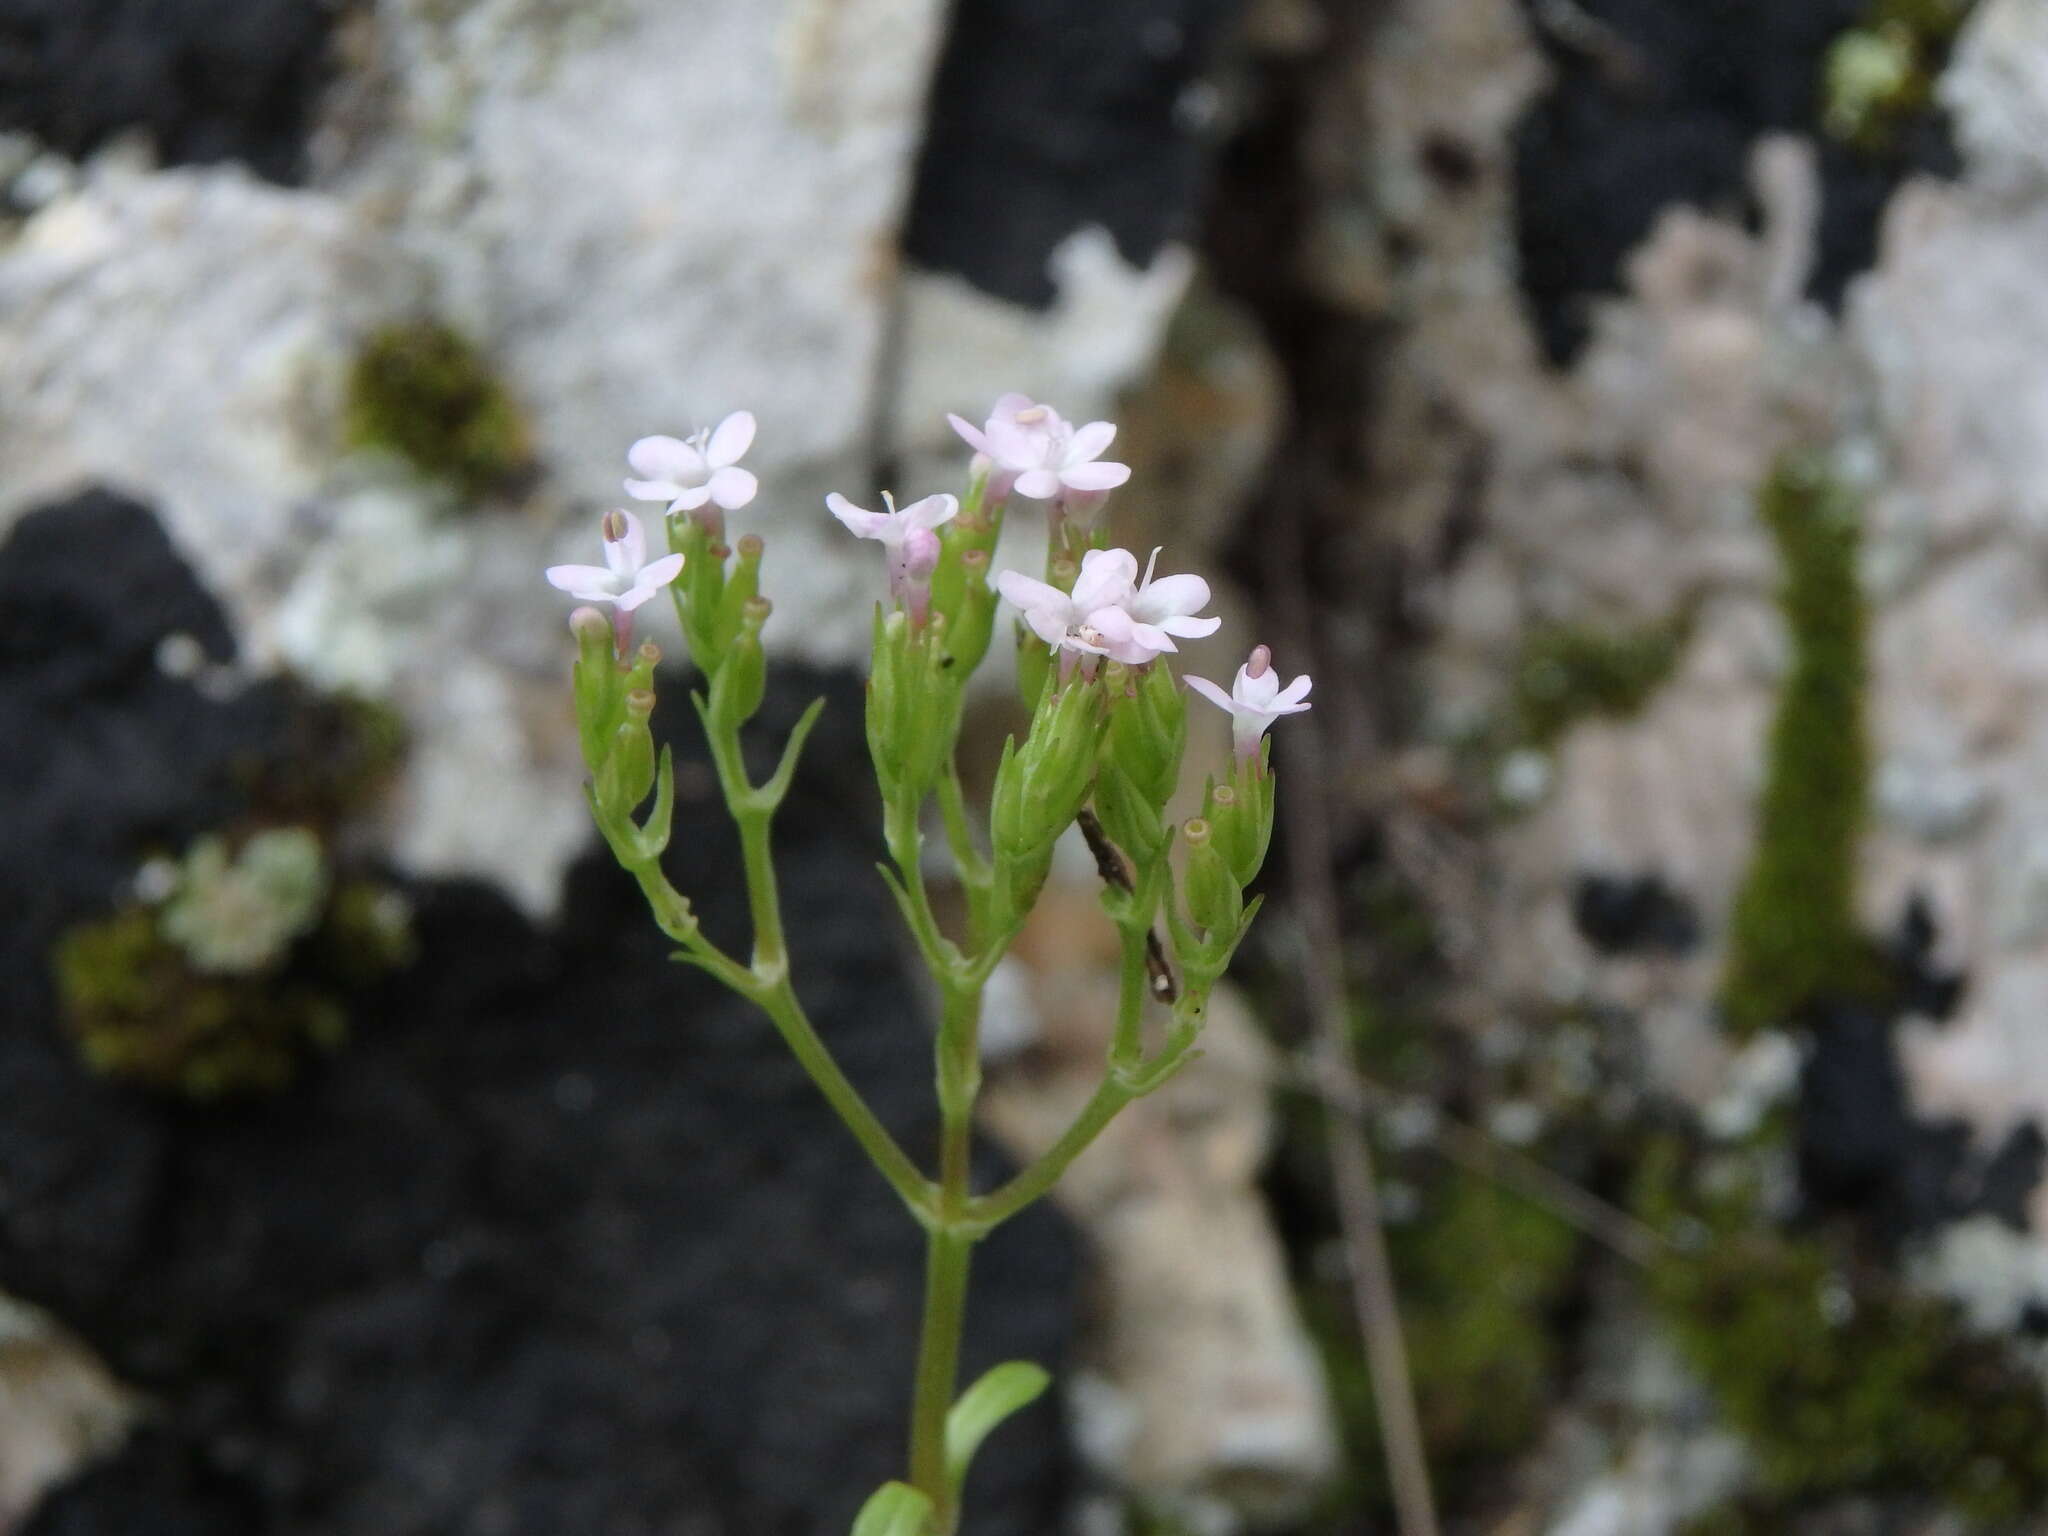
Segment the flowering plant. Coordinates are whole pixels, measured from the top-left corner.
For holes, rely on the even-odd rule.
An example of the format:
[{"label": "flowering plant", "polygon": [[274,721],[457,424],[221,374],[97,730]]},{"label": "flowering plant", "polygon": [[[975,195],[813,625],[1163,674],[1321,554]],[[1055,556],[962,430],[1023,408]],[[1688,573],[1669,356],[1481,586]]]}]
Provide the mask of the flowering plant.
[{"label": "flowering plant", "polygon": [[[865,721],[889,858],[882,874],[938,990],[935,1071],[941,1131],[935,1172],[927,1172],[879,1121],[813,1028],[793,988],[770,844],[771,827],[822,699],[800,718],[769,777],[756,783],[744,768],[739,734],[761,705],[767,673],[761,635],[773,608],[760,589],[764,545],[752,534],[727,544],[724,518],[755,498],[756,477],[736,464],[754,439],[754,418],[741,411],[695,439],[645,438],[629,450],[631,496],[664,503],[668,553],[651,560],[639,519],[616,511],[603,520],[605,564],[552,567],[549,582],[614,612],[577,608],[574,698],[594,820],[681,955],[760,1007],[929,1239],[927,1283],[906,1480],[885,1484],[863,1507],[854,1536],[951,1536],[969,1460],[992,1428],[1045,1390],[1047,1374],[1025,1361],[1000,1365],[956,1398],[959,1349],[974,1244],[1047,1192],[1119,1112],[1184,1066],[1202,1030],[1206,1003],[1259,905],[1246,897],[1272,835],[1274,783],[1263,733],[1278,715],[1306,709],[1307,678],[1280,692],[1263,646],[1239,672],[1234,693],[1189,679],[1233,716],[1237,750],[1227,776],[1208,781],[1201,815],[1176,830],[1165,818],[1183,766],[1186,698],[1163,659],[1218,628],[1201,576],[1155,576],[1101,530],[1103,502],[1131,471],[1101,459],[1116,431],[1104,421],[1073,428],[1050,407],[1010,394],[979,429],[952,418],[975,452],[962,498],[941,494],[877,513],[833,494],[826,506],[855,535],[883,545],[889,595],[876,606]],[[1121,936],[1121,998],[1098,1089],[1049,1151],[998,1188],[977,1193],[969,1181],[972,1116],[981,1081],[979,1030],[984,987],[1031,914],[1062,836],[1078,825],[1104,878],[1103,906]],[[742,849],[754,933],[746,960],[712,943],[662,868],[675,796],[672,763],[650,733],[660,649],[631,641],[634,610],[666,589],[703,684],[692,696]],[[1005,743],[985,821],[972,814],[955,759],[964,696],[994,637],[999,594],[1018,610],[1018,675],[1032,717],[1024,737]],[[1050,502],[1052,538],[1043,580],[1008,570],[990,585],[991,556],[1013,495]],[[928,895],[922,849],[926,811],[933,804],[966,897],[963,932],[946,933]]]}]

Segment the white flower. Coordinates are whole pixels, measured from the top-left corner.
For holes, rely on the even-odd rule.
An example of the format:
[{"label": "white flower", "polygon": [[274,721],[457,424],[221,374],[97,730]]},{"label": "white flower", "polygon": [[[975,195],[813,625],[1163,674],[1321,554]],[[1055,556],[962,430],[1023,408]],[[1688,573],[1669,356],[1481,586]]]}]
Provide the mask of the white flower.
[{"label": "white flower", "polygon": [[632,512],[613,510],[603,520],[605,566],[567,564],[548,568],[544,575],[551,585],[585,602],[608,602],[621,613],[629,613],[653,597],[660,589],[674,581],[683,568],[684,557],[676,552],[648,562],[645,537],[641,522]]},{"label": "white flower", "polygon": [[933,495],[898,509],[889,493],[882,493],[887,510],[879,513],[858,507],[835,491],[825,498],[830,512],[858,537],[882,542],[886,552],[892,598],[905,602],[920,623],[929,599],[929,579],[939,560],[940,543],[935,530],[955,517],[960,507],[956,498],[946,494]]},{"label": "white flower", "polygon": [[1035,499],[1050,499],[1075,493],[1099,495],[1124,484],[1130,478],[1130,467],[1116,462],[1098,462],[1115,437],[1116,427],[1107,421],[1093,421],[1077,428],[1064,420],[1053,408],[1016,394],[1001,396],[983,429],[978,430],[957,416],[948,417],[956,432],[1013,479],[1016,493]]},{"label": "white flower", "polygon": [[948,420],[958,435],[972,447],[993,461],[998,458],[994,440],[1000,437],[1010,437],[1022,442],[1049,439],[1052,427],[1061,421],[1057,413],[1049,406],[1034,402],[1028,396],[1014,392],[1004,394],[995,403],[984,427],[978,429],[959,416],[949,413]]},{"label": "white flower", "polygon": [[626,492],[637,500],[668,501],[667,512],[694,511],[711,502],[725,510],[737,510],[753,500],[759,487],[756,477],[737,463],[750,446],[756,431],[755,418],[746,411],[733,412],[709,432],[700,431],[687,440],[664,436],[648,436],[633,443],[628,453],[629,464],[641,478],[624,481]]},{"label": "white flower", "polygon": [[1177,649],[1173,637],[1199,638],[1215,631],[1221,620],[1194,616],[1209,600],[1209,585],[1199,576],[1187,575],[1153,579],[1150,562],[1140,584],[1135,556],[1122,549],[1087,551],[1071,594],[1012,570],[998,577],[998,590],[1019,610],[1028,626],[1050,645],[1083,655],[1106,656],[1129,665],[1142,665]]},{"label": "white flower", "polygon": [[1186,678],[1187,685],[1232,715],[1235,752],[1242,760],[1255,757],[1264,733],[1280,716],[1307,711],[1311,680],[1307,674],[1298,676],[1283,690],[1271,664],[1271,651],[1263,645],[1255,648],[1237,674],[1230,694],[1226,695],[1219,685],[1193,675]]}]

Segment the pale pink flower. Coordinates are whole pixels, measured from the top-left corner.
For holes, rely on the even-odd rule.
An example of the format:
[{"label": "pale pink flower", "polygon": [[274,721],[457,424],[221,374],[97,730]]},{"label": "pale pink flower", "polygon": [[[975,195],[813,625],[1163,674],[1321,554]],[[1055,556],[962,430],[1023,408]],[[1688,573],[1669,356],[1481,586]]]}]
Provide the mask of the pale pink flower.
[{"label": "pale pink flower", "polygon": [[604,541],[605,566],[566,564],[548,568],[544,576],[551,585],[585,602],[609,602],[619,613],[630,613],[676,579],[683,567],[684,557],[676,552],[648,561],[645,536],[640,520],[631,511],[613,510],[601,522]]},{"label": "pale pink flower", "polygon": [[1196,638],[1213,632],[1220,620],[1195,616],[1209,600],[1209,587],[1199,576],[1177,576],[1153,580],[1149,563],[1141,585],[1135,558],[1128,550],[1088,550],[1071,594],[1015,571],[1003,572],[997,588],[1019,610],[1029,628],[1050,645],[1083,656],[1105,656],[1129,665],[1144,665],[1177,648],[1174,636]]},{"label": "pale pink flower", "polygon": [[687,440],[664,436],[648,436],[633,443],[628,453],[629,464],[640,478],[624,481],[625,490],[637,500],[668,502],[667,512],[694,512],[709,503],[728,511],[745,507],[759,491],[756,476],[737,465],[753,441],[757,425],[751,413],[740,411],[727,415],[714,430],[700,431]]},{"label": "pale pink flower", "polygon": [[1186,677],[1187,685],[1232,716],[1234,749],[1239,759],[1250,760],[1257,756],[1260,740],[1274,721],[1285,715],[1307,711],[1311,680],[1307,674],[1298,676],[1282,690],[1278,674],[1272,670],[1270,649],[1262,645],[1255,648],[1236,675],[1231,692],[1227,696],[1219,685],[1195,676]]},{"label": "pale pink flower", "polygon": [[1000,397],[983,429],[976,429],[957,416],[948,417],[956,432],[991,461],[995,471],[1012,478],[1015,493],[1040,500],[1078,496],[1086,506],[1098,506],[1102,494],[1125,483],[1131,474],[1128,465],[1099,461],[1115,437],[1115,425],[1099,420],[1075,428],[1050,407],[1016,393]]},{"label": "pale pink flower", "polygon": [[858,507],[836,492],[825,497],[829,510],[858,537],[882,542],[886,553],[892,599],[904,602],[918,623],[924,619],[930,596],[930,579],[940,556],[940,542],[935,530],[955,517],[960,507],[956,498],[946,494],[933,495],[898,509],[889,493],[882,493],[887,510],[879,513]]}]

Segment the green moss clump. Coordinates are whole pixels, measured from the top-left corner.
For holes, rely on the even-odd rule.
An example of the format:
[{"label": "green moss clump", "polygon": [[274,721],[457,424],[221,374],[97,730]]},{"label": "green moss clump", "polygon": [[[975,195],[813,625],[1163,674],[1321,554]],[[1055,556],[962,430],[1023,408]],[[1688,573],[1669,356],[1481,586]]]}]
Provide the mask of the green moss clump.
[{"label": "green moss clump", "polygon": [[136,907],[108,919],[75,927],[60,938],[54,953],[56,979],[66,1023],[88,1065],[96,1071],[203,1101],[280,1090],[292,1081],[305,1048],[332,1049],[346,1036],[346,1017],[336,1000],[306,986],[275,986],[238,976],[205,976],[194,969],[184,951],[160,932],[154,912]]},{"label": "green moss clump", "polygon": [[1767,776],[1759,807],[1756,851],[1733,908],[1720,1003],[1728,1026],[1741,1036],[1782,1023],[1817,995],[1869,995],[1881,982],[1870,948],[1856,930],[1853,907],[1857,848],[1865,820],[1869,766],[1864,715],[1867,613],[1858,568],[1858,507],[1842,487],[1809,461],[1786,461],[1763,487],[1760,510],[1777,543],[1784,574],[1781,601],[1794,652],[1768,742]]},{"label": "green moss clump", "polygon": [[[1761,1494],[1783,1509],[1850,1494],[1917,1494],[1940,1500],[1983,1526],[2010,1521],[2048,1502],[2048,1404],[2038,1379],[1997,1340],[1968,1333],[1950,1303],[1906,1291],[1889,1273],[1841,1259],[1820,1236],[1785,1235],[1760,1223],[1751,1194],[1737,1191],[1704,1206],[1700,1242],[1669,1250],[1651,1272],[1651,1294],[1685,1356],[1715,1396],[1727,1421],[1750,1442]],[[1681,1151],[1668,1141],[1645,1157],[1637,1202],[1646,1217],[1669,1231],[1678,1225]],[[1782,1524],[1744,1525],[1751,1499],[1704,1516],[1700,1531],[1783,1529]]]},{"label": "green moss clump", "polygon": [[1511,715],[1517,745],[1550,747],[1579,721],[1597,716],[1624,718],[1636,714],[1674,672],[1691,632],[1693,620],[1689,606],[1672,617],[1636,626],[1545,625],[1532,630],[1525,639],[1513,673]]},{"label": "green moss clump", "polygon": [[409,909],[401,893],[372,881],[352,878],[330,887],[324,850],[308,830],[292,827],[255,833],[231,859],[221,837],[200,838],[181,865],[180,885],[159,909],[141,905],[68,930],[53,948],[53,968],[65,1026],[92,1070],[201,1101],[274,1092],[291,1084],[308,1055],[336,1049],[346,1040],[348,996],[411,962],[414,951]]},{"label": "green moss clump", "polygon": [[[1534,1443],[1554,1393],[1561,1347],[1554,1319],[1577,1270],[1577,1236],[1553,1215],[1464,1171],[1448,1170],[1428,1194],[1421,1219],[1388,1231],[1417,1406],[1432,1466],[1447,1487],[1479,1478]],[[1306,1318],[1320,1343],[1347,1446],[1347,1485],[1337,1495],[1348,1511],[1389,1502],[1371,1382],[1351,1316],[1349,1290],[1339,1282],[1304,1297]]]},{"label": "green moss clump", "polygon": [[1956,35],[1971,9],[1972,0],[1871,0],[1860,23],[1836,37],[1824,58],[1821,88],[1821,124],[1830,135],[1871,155],[1890,155],[1897,149],[1909,123],[1935,109],[1935,85]]},{"label": "green moss clump", "polygon": [[472,342],[446,324],[423,320],[384,327],[370,336],[351,368],[347,385],[345,436],[351,446],[396,453],[425,477],[445,483],[466,499],[483,497],[516,483],[531,467],[531,438],[525,415]]}]

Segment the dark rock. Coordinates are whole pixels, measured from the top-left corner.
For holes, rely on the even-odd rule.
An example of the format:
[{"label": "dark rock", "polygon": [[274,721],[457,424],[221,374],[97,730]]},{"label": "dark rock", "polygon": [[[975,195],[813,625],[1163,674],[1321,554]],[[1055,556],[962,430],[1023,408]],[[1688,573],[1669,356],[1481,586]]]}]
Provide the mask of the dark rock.
[{"label": "dark rock", "polygon": [[[260,761],[287,723],[253,691],[215,702],[156,669],[151,625],[192,627],[226,646],[218,612],[136,509],[81,516],[78,504],[32,515],[0,551],[0,593],[68,592],[0,673],[0,769],[8,866],[50,876],[7,886],[0,1069],[0,1286],[49,1306],[162,1406],[156,1428],[50,1501],[26,1529],[39,1536],[484,1532],[842,1532],[867,1491],[900,1471],[921,1272],[921,1238],[760,1016],[669,955],[630,882],[595,851],[570,872],[561,923],[541,930],[488,887],[455,881],[413,885],[420,960],[359,1008],[354,1039],[282,1097],[206,1111],[114,1087],[82,1069],[56,1030],[40,941],[77,916],[104,909],[139,856],[239,813],[233,764]],[[779,856],[801,985],[819,1027],[884,1119],[920,1154],[934,1141],[925,1014],[875,896],[873,809],[845,786],[864,782],[860,692],[852,678],[784,673],[772,690],[762,735],[776,734],[816,690],[831,697],[780,830]],[[1074,1263],[1066,1229],[1042,1208],[987,1243],[970,1326],[968,1370],[1017,1356],[1061,1363]],[[1001,1431],[976,1474],[975,1530],[1023,1535],[1051,1529],[1068,1494],[1057,1408],[1050,1401]],[[722,808],[686,795],[678,806],[674,869],[715,932],[736,936],[746,910]],[[147,592],[161,618],[91,609]],[[657,718],[678,729],[689,714],[672,682]],[[686,779],[703,771],[693,742],[678,741]]]},{"label": "dark rock", "polygon": [[1882,1240],[1892,1242],[1973,1215],[1990,1214],[2019,1231],[2027,1230],[2027,1203],[2048,1165],[2048,1142],[2032,1122],[2020,1124],[1988,1157],[1976,1151],[1970,1127],[1958,1120],[1921,1121],[1912,1116],[1896,1051],[1896,1014],[1866,1004],[1837,1000],[1815,1006],[1810,1015],[1811,1042],[1800,1080],[1797,1147],[1802,1193],[1813,1211],[1855,1214]]},{"label": "dark rock", "polygon": [[1890,945],[1890,956],[1900,994],[1898,1003],[1903,1012],[1942,1021],[1951,1016],[1964,991],[1966,979],[1961,973],[1943,969],[1936,961],[1938,933],[1931,905],[1924,891],[1911,894]]},{"label": "dark rock", "polygon": [[1022,304],[1047,307],[1056,295],[1046,261],[1063,238],[1089,224],[1108,228],[1125,260],[1143,266],[1189,224],[1202,170],[1203,140],[1185,102],[1242,5],[1239,0],[982,0],[955,8],[932,90],[925,138],[904,232],[907,256],[928,269],[959,274],[990,295]]},{"label": "dark rock", "polygon": [[[1579,0],[1588,27],[1535,26],[1554,73],[1554,87],[1533,105],[1517,135],[1517,212],[1522,283],[1551,360],[1568,363],[1587,337],[1589,298],[1620,291],[1621,264],[1665,208],[1678,204],[1738,213],[1748,206],[1746,167],[1750,146],[1765,131],[1787,130],[1818,136],[1819,92],[1827,47],[1868,12],[1867,0]],[[1823,204],[1813,293],[1831,305],[1875,257],[1878,221],[1893,188],[1910,173],[1953,174],[1956,162],[1943,122],[1933,116],[1910,126],[1893,150],[1879,154],[1820,139]],[[1537,0],[1527,0],[1532,19],[1542,12]]]},{"label": "dark rock", "polygon": [[305,141],[329,63],[329,34],[341,0],[0,0],[0,129],[25,130],[69,156],[83,156],[127,129],[147,132],[162,163],[175,164],[240,160],[270,180],[291,183],[303,178]]},{"label": "dark rock", "polygon": [[1603,954],[1614,955],[1645,951],[1684,953],[1699,941],[1699,922],[1693,903],[1654,872],[1634,877],[1582,873],[1574,883],[1572,905],[1575,926],[1588,943]]}]

